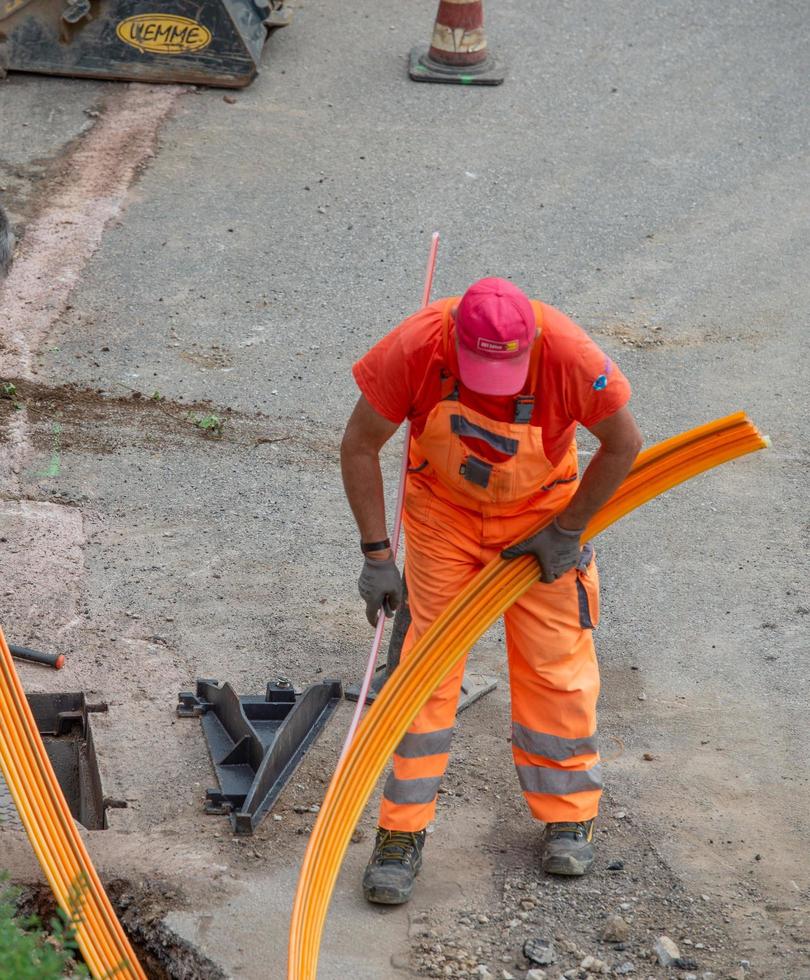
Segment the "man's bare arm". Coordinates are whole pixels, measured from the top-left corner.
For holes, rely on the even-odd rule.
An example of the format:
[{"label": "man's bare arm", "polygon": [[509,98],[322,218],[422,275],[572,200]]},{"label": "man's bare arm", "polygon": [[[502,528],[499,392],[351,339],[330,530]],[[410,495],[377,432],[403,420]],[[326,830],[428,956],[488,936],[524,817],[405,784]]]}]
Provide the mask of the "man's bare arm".
[{"label": "man's bare arm", "polygon": [[584,472],[577,491],[567,507],[557,517],[557,522],[560,527],[567,530],[583,529],[596,512],[613,494],[627,475],[642,445],[642,435],[628,407],[624,407],[589,429],[601,445]]},{"label": "man's bare arm", "polygon": [[[345,492],[359,529],[362,541],[370,542],[384,540],[388,535],[386,525],[383,483],[379,459],[380,449],[396,431],[398,427],[378,413],[361,394],[347,424],[341,445],[341,468]],[[390,557],[390,551],[373,552],[373,557],[383,559]]]}]

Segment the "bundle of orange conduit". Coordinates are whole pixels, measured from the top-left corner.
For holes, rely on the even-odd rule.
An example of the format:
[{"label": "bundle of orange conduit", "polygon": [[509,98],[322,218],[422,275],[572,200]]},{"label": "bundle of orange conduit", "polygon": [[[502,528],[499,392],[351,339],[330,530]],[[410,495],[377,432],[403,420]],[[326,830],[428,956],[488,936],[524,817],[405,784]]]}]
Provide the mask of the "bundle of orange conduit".
[{"label": "bundle of orange conduit", "polygon": [[115,978],[119,980],[147,980],[115,914],[78,832],[52,767],[15,669],[5,637],[0,628],[0,767],[36,855],[56,898],[75,930],[76,941],[93,978]]},{"label": "bundle of orange conduit", "polygon": [[[287,980],[315,980],[322,932],[331,895],[350,837],[384,767],[414,717],[453,666],[501,614],[539,579],[539,566],[532,555],[505,562],[498,557],[485,567],[422,636],[386,683],[359,726],[353,742],[335,772],[308,843],[296,893],[290,929]],[[650,499],[708,469],[745,454],[766,447],[769,443],[742,411],[673,437],[641,453],[624,482],[588,525],[582,536],[587,540]]]}]

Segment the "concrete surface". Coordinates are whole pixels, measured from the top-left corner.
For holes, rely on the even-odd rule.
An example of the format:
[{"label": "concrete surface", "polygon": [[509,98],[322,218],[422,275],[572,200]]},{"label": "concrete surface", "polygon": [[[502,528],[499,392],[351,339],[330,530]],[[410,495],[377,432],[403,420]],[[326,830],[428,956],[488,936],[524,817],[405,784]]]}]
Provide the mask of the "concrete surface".
[{"label": "concrete surface", "polygon": [[[807,751],[807,423],[803,371],[808,311],[807,48],[804,4],[787,0],[679,5],[505,2],[487,7],[490,44],[509,65],[508,81],[497,90],[415,85],[405,76],[406,51],[429,35],[433,4],[361,2],[353,6],[300,4],[292,27],[271,37],[261,78],[230,103],[215,89],[178,93],[172,118],[157,129],[157,153],[134,181],[96,251],[85,250],[78,282],[38,345],[19,414],[0,401],[2,621],[11,641],[65,651],[71,667],[57,676],[21,667],[27,686],[92,690],[112,703],[95,736],[108,794],[130,801],[93,840],[94,855],[110,876],[170,879],[187,897],[166,922],[229,974],[249,978],[282,976],[288,914],[308,821],[292,807],[321,799],[351,709],[340,712],[253,843],[232,842],[223,822],[201,816],[202,795],[213,780],[199,730],[172,717],[176,694],[202,675],[225,678],[247,694],[281,672],[301,684],[329,675],[357,678],[370,640],[356,593],[357,538],[340,489],[336,447],[355,396],[350,363],[417,304],[431,230],[443,234],[434,295],[451,294],[484,274],[502,274],[575,316],[631,377],[634,409],[648,443],[743,407],[774,442],[771,452],[737,462],[673,491],[605,534],[600,544],[604,614],[598,642],[605,675],[601,723],[613,808],[633,812],[640,840],[651,841],[690,895],[710,894],[731,949],[760,977],[808,977],[810,782]],[[495,828],[523,864],[531,827],[519,814],[507,747],[506,694],[501,688],[463,718],[457,773],[473,772],[484,745],[506,793],[481,790],[441,811],[415,908],[449,920],[472,891],[504,901],[492,878],[507,859],[493,852],[483,874],[464,867]],[[25,250],[25,228],[52,209],[51,183],[69,166],[88,124],[117,112],[122,86],[14,75],[0,89],[0,187]],[[322,953],[322,977],[408,975],[409,913],[364,908],[356,886],[375,820],[369,807],[365,841],[351,847],[333,904]],[[69,510],[65,558],[35,549],[18,500]],[[188,421],[212,411],[227,419],[223,440],[208,440]],[[497,629],[478,653],[488,672],[505,673]],[[11,835],[10,865],[28,874],[24,840]],[[388,486],[395,488],[398,446],[387,452]]]}]

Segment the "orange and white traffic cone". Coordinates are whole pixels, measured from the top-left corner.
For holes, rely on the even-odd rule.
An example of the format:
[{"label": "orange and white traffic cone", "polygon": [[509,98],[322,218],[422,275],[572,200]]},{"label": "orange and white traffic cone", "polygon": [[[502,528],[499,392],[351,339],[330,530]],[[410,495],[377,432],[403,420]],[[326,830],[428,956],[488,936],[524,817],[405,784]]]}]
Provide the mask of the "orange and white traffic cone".
[{"label": "orange and white traffic cone", "polygon": [[483,23],[483,0],[440,0],[430,46],[418,46],[411,51],[409,73],[412,80],[461,84],[498,85],[504,80],[504,71],[498,67],[489,53]]}]

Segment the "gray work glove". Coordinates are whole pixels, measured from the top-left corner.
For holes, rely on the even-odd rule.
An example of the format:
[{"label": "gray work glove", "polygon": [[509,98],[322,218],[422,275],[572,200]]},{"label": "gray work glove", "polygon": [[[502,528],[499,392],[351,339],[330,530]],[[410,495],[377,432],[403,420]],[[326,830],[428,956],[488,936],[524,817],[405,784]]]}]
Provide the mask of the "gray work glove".
[{"label": "gray work glove", "polygon": [[535,556],[541,566],[541,581],[547,583],[552,582],[577,565],[580,557],[580,537],[583,530],[569,530],[561,528],[555,520],[531,537],[504,550],[500,556],[505,559],[511,559],[524,555],[531,554]]},{"label": "gray work glove", "polygon": [[401,576],[393,558],[381,560],[366,557],[358,585],[360,595],[366,603],[366,612],[367,618],[372,627],[376,626],[381,607],[387,617],[391,617],[402,601],[403,589]]}]

